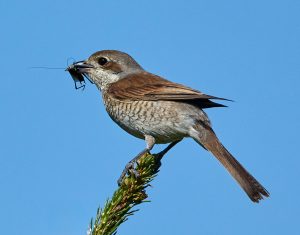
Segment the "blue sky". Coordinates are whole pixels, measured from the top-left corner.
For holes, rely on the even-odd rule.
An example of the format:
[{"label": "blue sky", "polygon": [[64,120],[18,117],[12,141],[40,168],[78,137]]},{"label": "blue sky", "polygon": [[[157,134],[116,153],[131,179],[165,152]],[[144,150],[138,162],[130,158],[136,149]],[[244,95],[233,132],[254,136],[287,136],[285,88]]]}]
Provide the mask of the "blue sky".
[{"label": "blue sky", "polygon": [[[236,100],[229,107],[208,110],[214,129],[224,144],[236,157],[271,193],[271,198],[254,205],[228,174],[211,155],[191,140],[185,140],[173,149],[163,161],[161,171],[148,192],[152,202],[141,206],[140,211],[119,229],[119,234],[245,234],[299,234],[300,192],[299,182],[300,172],[299,144],[300,40],[300,1],[219,1],[33,1],[0,1],[1,41],[0,45],[2,70],[0,96],[0,214],[1,234],[84,235],[90,219],[116,188],[116,181],[126,163],[144,147],[144,142],[127,134],[111,121],[105,111],[98,90],[91,84],[87,84],[85,91],[75,90],[70,75],[62,70],[32,70],[31,66],[66,67],[68,58],[81,60],[98,50],[115,49],[129,53],[146,69],[176,82],[184,84],[209,94]],[[163,146],[157,146],[154,151],[159,151]]]}]

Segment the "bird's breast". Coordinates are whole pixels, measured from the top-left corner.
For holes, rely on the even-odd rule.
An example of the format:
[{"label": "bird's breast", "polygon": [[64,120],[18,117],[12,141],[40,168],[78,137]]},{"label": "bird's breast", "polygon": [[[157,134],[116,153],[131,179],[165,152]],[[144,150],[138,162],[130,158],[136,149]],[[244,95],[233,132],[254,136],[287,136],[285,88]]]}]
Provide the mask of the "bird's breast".
[{"label": "bird's breast", "polygon": [[186,134],[186,128],[182,128],[182,122],[181,120],[182,116],[175,107],[172,107],[174,102],[144,101],[124,101],[118,100],[104,93],[103,99],[106,109],[110,117],[122,128],[129,133],[139,138],[144,138],[145,135],[150,135],[154,137],[158,143],[168,143],[183,138]]}]

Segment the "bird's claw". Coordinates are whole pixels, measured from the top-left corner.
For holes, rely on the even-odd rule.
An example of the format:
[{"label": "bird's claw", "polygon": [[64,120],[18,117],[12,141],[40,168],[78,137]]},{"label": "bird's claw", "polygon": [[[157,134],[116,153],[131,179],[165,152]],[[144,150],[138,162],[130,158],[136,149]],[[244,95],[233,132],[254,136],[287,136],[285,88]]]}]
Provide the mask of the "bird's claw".
[{"label": "bird's claw", "polygon": [[125,167],[122,173],[117,182],[120,187],[124,179],[127,174],[129,175],[133,175],[135,178],[139,178],[140,176],[139,172],[135,169],[135,164],[139,164],[135,161],[130,161]]}]

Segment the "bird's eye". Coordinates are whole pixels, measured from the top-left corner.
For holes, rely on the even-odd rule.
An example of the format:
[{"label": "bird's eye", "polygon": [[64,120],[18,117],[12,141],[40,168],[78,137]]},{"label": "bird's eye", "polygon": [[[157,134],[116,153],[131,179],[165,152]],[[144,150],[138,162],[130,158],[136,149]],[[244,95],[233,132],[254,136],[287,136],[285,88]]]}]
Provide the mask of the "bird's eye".
[{"label": "bird's eye", "polygon": [[104,57],[100,57],[98,60],[99,65],[103,66],[104,65],[109,61],[105,58]]}]

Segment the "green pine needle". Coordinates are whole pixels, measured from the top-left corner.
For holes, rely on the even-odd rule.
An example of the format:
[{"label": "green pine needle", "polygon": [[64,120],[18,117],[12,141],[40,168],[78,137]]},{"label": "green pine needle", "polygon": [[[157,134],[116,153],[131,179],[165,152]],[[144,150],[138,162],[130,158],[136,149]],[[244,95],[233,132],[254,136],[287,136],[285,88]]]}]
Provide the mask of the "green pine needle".
[{"label": "green pine needle", "polygon": [[87,235],[112,235],[116,234],[118,226],[126,221],[128,217],[134,214],[137,210],[133,210],[134,207],[144,202],[150,202],[147,200],[146,188],[150,186],[149,182],[150,183],[158,173],[160,165],[160,161],[154,156],[150,154],[144,154],[140,159],[135,170],[139,173],[139,177],[137,178],[132,174],[125,177],[122,184],[114,193],[111,199],[107,201],[103,209],[98,208],[95,220],[91,219],[90,227]]}]

